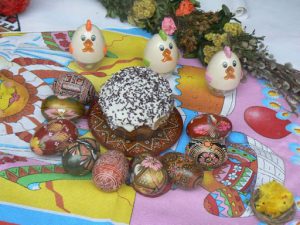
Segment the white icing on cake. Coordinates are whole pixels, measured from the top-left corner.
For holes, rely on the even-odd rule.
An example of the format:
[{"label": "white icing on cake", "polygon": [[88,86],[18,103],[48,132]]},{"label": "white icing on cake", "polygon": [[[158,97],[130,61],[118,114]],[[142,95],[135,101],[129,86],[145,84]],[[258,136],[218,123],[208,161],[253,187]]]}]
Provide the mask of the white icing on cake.
[{"label": "white icing on cake", "polygon": [[121,127],[130,132],[141,126],[145,125],[154,130],[157,129],[157,124],[158,120],[168,118],[174,106],[174,101],[171,88],[168,81],[161,77],[155,72],[150,69],[143,67],[128,67],[116,73],[108,80],[100,91],[99,96],[99,104],[104,114],[111,129],[115,129]]}]

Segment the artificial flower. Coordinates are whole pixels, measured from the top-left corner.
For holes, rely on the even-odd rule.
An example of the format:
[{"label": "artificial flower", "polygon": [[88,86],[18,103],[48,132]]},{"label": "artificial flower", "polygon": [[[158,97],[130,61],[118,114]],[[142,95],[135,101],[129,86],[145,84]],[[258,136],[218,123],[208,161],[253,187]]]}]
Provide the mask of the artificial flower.
[{"label": "artificial flower", "polygon": [[209,33],[205,35],[205,39],[206,39],[213,42],[213,44],[217,47],[222,47],[225,42],[226,42],[227,38],[227,33],[220,34],[214,33]]},{"label": "artificial flower", "polygon": [[162,22],[162,30],[164,30],[166,34],[170,35],[174,35],[173,34],[176,30],[177,29],[174,21],[171,17],[165,17]]},{"label": "artificial flower", "polygon": [[243,28],[242,30],[241,24],[237,23],[226,23],[223,28],[223,30],[227,33],[231,34],[233,36],[238,36],[242,34],[243,32]]},{"label": "artificial flower", "polygon": [[156,9],[156,4],[154,0],[135,0],[132,9],[132,16],[136,19],[148,19],[152,17]]},{"label": "artificial flower", "polygon": [[221,47],[212,46],[208,45],[205,45],[204,49],[203,47],[203,52],[205,57],[204,58],[204,62],[207,63],[209,62],[213,55],[222,49]]},{"label": "artificial flower", "polygon": [[176,11],[176,16],[183,16],[191,14],[195,9],[194,5],[193,4],[190,0],[183,0],[182,2],[181,0],[179,7]]}]

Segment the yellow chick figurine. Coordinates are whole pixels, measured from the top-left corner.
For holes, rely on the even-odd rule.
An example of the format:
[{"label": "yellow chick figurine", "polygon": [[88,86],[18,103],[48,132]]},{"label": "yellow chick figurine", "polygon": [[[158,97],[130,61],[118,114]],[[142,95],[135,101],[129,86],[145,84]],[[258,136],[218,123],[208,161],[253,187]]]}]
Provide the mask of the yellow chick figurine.
[{"label": "yellow chick figurine", "polygon": [[100,30],[97,26],[93,25],[91,21],[87,20],[86,24],[83,25],[78,28],[73,35],[71,43],[69,47],[69,50],[72,55],[77,63],[80,67],[86,70],[96,70],[99,66],[100,61],[103,59],[106,54],[107,50],[104,38]]},{"label": "yellow chick figurine", "polygon": [[145,49],[144,54],[144,64],[151,69],[156,72],[160,74],[165,74],[173,72],[176,68],[179,57],[179,53],[178,49],[174,40],[163,31],[162,30],[157,34],[153,35],[153,36],[148,42]]},{"label": "yellow chick figurine", "polygon": [[279,183],[275,181],[272,181],[267,183],[260,186],[259,189],[259,198],[255,203],[255,207],[257,211],[273,218],[279,217],[281,215],[293,206],[294,202],[294,198],[292,193],[285,188],[284,186]]}]

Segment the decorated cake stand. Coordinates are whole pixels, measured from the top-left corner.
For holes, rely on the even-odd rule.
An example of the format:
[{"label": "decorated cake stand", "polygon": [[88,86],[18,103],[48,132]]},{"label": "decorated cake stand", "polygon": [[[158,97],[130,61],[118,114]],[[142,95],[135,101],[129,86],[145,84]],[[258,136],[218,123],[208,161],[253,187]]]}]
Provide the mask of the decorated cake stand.
[{"label": "decorated cake stand", "polygon": [[171,114],[166,124],[163,128],[159,128],[152,138],[146,140],[140,141],[135,141],[127,140],[121,137],[116,135],[112,129],[108,125],[98,103],[92,105],[90,112],[89,121],[89,126],[93,135],[100,143],[102,145],[108,149],[113,150],[118,150],[123,152],[126,156],[133,157],[138,155],[142,153],[149,153],[152,155],[158,155],[172,146],[176,143],[180,136],[183,128],[183,124],[182,119],[180,114],[175,107],[174,110]]}]

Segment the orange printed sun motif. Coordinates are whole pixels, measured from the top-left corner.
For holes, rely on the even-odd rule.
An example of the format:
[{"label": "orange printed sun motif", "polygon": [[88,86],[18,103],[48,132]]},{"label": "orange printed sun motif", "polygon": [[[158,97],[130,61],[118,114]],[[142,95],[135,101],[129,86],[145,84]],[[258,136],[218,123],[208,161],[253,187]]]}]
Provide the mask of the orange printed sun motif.
[{"label": "orange printed sun motif", "polygon": [[3,128],[1,129],[0,134],[1,135],[11,134],[28,130],[33,129],[41,124],[45,120],[36,108],[41,105],[41,101],[45,96],[39,96],[42,92],[38,90],[45,90],[45,94],[46,93],[52,92],[50,87],[40,79],[37,76],[16,64],[14,68],[16,68],[16,71],[12,70],[0,70],[0,122]]}]

